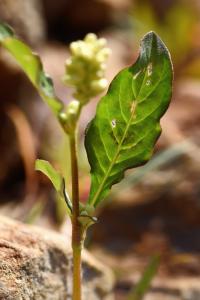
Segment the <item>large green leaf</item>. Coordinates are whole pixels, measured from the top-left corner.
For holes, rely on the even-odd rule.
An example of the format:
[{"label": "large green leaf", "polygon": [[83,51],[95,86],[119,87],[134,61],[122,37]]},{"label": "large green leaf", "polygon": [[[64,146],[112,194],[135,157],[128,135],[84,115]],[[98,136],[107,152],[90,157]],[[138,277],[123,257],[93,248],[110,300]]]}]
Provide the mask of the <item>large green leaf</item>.
[{"label": "large green leaf", "polygon": [[107,95],[103,97],[98,105],[96,115],[90,124],[86,133],[85,144],[88,158],[91,168],[91,186],[89,199],[89,203],[95,206],[106,196],[112,185],[120,181],[123,177],[126,169],[140,166],[149,160],[153,152],[153,148],[161,132],[160,121],[168,106],[171,98],[173,71],[169,53],[166,47],[160,39],[155,33],[151,32],[145,35],[141,43],[140,55],[134,65],[123,70],[115,77],[110,86]]},{"label": "large green leaf", "polygon": [[49,76],[44,72],[42,64],[40,59],[38,55],[32,52],[32,51],[26,44],[14,37],[14,34],[11,28],[7,25],[3,23],[0,23],[0,43],[3,47],[7,49],[17,62],[29,78],[32,83],[36,88],[41,96],[44,100],[49,105],[53,112],[57,115],[60,113],[63,108],[63,104],[56,96],[54,92],[53,82]]}]

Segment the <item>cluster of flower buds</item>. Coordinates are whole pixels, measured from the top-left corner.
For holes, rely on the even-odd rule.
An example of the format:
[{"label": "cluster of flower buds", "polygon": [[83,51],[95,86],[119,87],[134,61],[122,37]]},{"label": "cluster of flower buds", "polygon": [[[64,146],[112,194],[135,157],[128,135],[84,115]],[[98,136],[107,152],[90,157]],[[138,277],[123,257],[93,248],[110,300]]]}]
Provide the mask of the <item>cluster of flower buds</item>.
[{"label": "cluster of flower buds", "polygon": [[79,101],[83,104],[87,103],[91,98],[96,96],[105,90],[108,83],[105,77],[105,71],[106,65],[105,63],[110,54],[111,50],[106,47],[106,40],[102,38],[98,39],[95,34],[89,33],[91,34],[87,34],[83,41],[72,42],[70,46],[71,57],[66,61],[66,67],[64,79],[65,83],[73,87],[74,87],[75,91],[73,95],[75,99]]}]

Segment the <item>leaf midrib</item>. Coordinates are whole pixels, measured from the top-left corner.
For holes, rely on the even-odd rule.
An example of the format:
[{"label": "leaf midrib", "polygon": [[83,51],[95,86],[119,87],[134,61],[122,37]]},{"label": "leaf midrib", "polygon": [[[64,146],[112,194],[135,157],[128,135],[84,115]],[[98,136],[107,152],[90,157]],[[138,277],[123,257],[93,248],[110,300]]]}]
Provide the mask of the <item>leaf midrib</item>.
[{"label": "leaf midrib", "polygon": [[133,117],[134,116],[137,105],[138,104],[136,104],[130,118],[128,122],[122,138],[119,144],[118,145],[116,153],[106,173],[105,174],[104,178],[97,191],[94,197],[91,202],[92,205],[95,205],[96,200],[101,192],[102,189],[115,163],[117,159],[121,149],[121,147],[123,143],[130,125]]}]

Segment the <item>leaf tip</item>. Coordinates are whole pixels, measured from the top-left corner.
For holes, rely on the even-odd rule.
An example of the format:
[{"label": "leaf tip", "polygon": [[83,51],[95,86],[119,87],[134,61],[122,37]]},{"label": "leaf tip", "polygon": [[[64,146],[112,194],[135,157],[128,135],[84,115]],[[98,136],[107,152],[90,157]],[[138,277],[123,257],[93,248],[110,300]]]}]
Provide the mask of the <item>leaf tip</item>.
[{"label": "leaf tip", "polygon": [[164,56],[167,60],[170,66],[172,76],[171,77],[171,82],[173,79],[173,66],[171,56],[169,51],[167,47],[163,41],[158,34],[153,31],[149,31],[149,32],[145,34],[140,43],[141,51],[141,55],[144,59],[148,61],[150,58],[155,57],[162,57],[164,54]]},{"label": "leaf tip", "polygon": [[34,166],[36,171],[38,171],[38,167],[41,160],[40,159],[36,159],[35,162],[35,166]]},{"label": "leaf tip", "polygon": [[152,49],[155,49],[157,55],[166,54],[170,59],[171,60],[169,52],[165,44],[159,36],[158,34],[153,31],[149,31],[151,32],[146,33],[142,39],[141,41],[141,45],[142,49],[147,49],[151,50],[148,52],[151,53]]},{"label": "leaf tip", "polygon": [[2,41],[6,38],[15,36],[14,35],[14,31],[12,29],[9,25],[5,23],[0,21],[0,41]]}]

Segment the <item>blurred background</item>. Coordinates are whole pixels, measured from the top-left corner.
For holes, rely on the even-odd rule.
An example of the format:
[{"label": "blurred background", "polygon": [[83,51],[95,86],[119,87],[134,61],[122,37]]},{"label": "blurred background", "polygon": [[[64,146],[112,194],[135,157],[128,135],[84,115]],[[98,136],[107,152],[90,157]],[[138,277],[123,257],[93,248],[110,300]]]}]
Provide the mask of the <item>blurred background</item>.
[{"label": "blurred background", "polygon": [[[58,96],[68,102],[71,98],[72,91],[64,86],[61,79],[64,73],[64,62],[69,55],[68,46],[71,41],[83,38],[86,33],[94,32],[99,36],[107,38],[112,54],[108,63],[107,77],[110,81],[121,68],[133,63],[138,54],[139,41],[145,33],[151,30],[157,32],[170,50],[174,67],[174,86],[173,98],[169,109],[162,121],[163,133],[157,144],[153,159],[143,167],[127,172],[126,177],[120,184],[113,188],[109,197],[98,211],[99,222],[89,232],[86,246],[97,257],[113,269],[116,275],[115,298],[119,300],[125,299],[128,292],[138,282],[144,269],[153,255],[160,254],[160,265],[145,299],[164,300],[193,300],[200,299],[200,147],[200,38],[200,2],[196,0],[67,0],[0,0],[0,19],[10,24],[15,30],[18,36],[28,43],[41,56],[46,70],[53,78]],[[69,221],[65,215],[65,205],[58,200],[48,179],[33,170],[36,157],[50,160],[55,167],[64,172],[70,188],[70,167],[68,148],[68,143],[53,116],[16,64],[6,52],[0,49],[0,151],[1,155],[0,166],[0,214],[20,220],[64,232],[69,231]],[[90,185],[89,169],[83,144],[84,131],[90,119],[94,116],[97,98],[84,109],[80,122],[80,151],[79,155],[81,200],[86,201]]]}]

